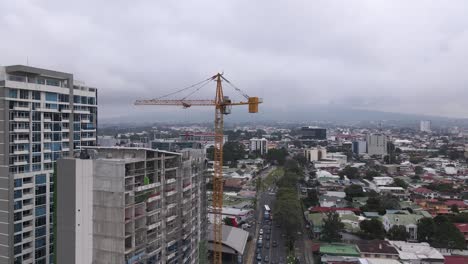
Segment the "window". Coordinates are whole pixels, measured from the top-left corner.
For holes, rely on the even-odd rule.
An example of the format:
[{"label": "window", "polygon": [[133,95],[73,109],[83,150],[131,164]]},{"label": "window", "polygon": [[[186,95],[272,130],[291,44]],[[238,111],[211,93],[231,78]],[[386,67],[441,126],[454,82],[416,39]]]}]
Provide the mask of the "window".
[{"label": "window", "polygon": [[32,99],[35,100],[41,100],[41,93],[38,91],[32,91]]},{"label": "window", "polygon": [[42,196],[36,196],[35,199],[36,200],[35,205],[38,206],[46,204],[46,202],[47,200],[45,195],[40,195]]},{"label": "window", "polygon": [[35,226],[37,227],[44,226],[46,223],[46,217],[44,216],[42,216],[35,219]]},{"label": "window", "polygon": [[14,244],[17,244],[21,242],[22,240],[22,234],[17,234],[19,235],[15,235],[14,238]]},{"label": "window", "polygon": [[23,182],[22,179],[15,179],[14,182],[14,187],[21,187]]},{"label": "window", "polygon": [[37,81],[38,85],[39,84],[45,85],[45,79],[43,78],[38,78]]},{"label": "window", "polygon": [[22,201],[18,201],[14,202],[14,210],[18,210],[22,209]]},{"label": "window", "polygon": [[32,171],[40,171],[41,169],[41,164],[33,164],[32,167]]},{"label": "window", "polygon": [[69,102],[69,95],[63,94],[59,94],[59,102]]},{"label": "window", "polygon": [[45,236],[46,234],[46,227],[39,227],[41,228],[36,228],[35,231],[35,236],[38,237]]},{"label": "window", "polygon": [[32,141],[35,142],[40,142],[41,140],[41,134],[39,133],[33,133],[32,136]]},{"label": "window", "polygon": [[74,103],[80,103],[80,100],[81,102],[80,96],[76,96],[76,95],[72,98],[74,99]]},{"label": "window", "polygon": [[14,193],[14,199],[17,199],[22,197],[22,190],[15,190]]},{"label": "window", "polygon": [[14,254],[16,255],[21,253],[22,251],[22,247],[20,244],[19,246],[15,246],[14,249]]},{"label": "window", "polygon": [[39,153],[34,153],[32,157],[32,162],[35,163],[40,163],[41,161],[41,154]]},{"label": "window", "polygon": [[[37,249],[36,248],[35,254],[35,258],[37,259],[43,257],[46,255],[46,249],[44,246],[43,248]],[[36,262],[36,264],[42,263],[40,264],[45,264],[45,257],[44,259],[38,260]]]},{"label": "window", "polygon": [[38,216],[42,216],[46,214],[46,206],[39,206],[41,207],[36,207],[35,212],[36,217]]},{"label": "window", "polygon": [[51,79],[46,79],[46,83],[47,85],[56,86],[60,86],[60,82],[59,80]]},{"label": "window", "polygon": [[36,195],[38,195],[45,194],[46,192],[46,186],[44,185],[40,186],[36,186],[35,191]]},{"label": "window", "polygon": [[17,98],[18,94],[18,91],[15,89],[9,89],[9,97],[12,98]]},{"label": "window", "polygon": [[32,147],[32,152],[41,152],[41,144],[33,144]]},{"label": "window", "polygon": [[22,218],[22,213],[20,212],[16,213],[14,213],[14,221],[20,221]]},{"label": "window", "polygon": [[[41,124],[38,122],[33,122],[32,125],[32,130],[35,131],[41,131]],[[40,134],[39,135],[40,137]]]},{"label": "window", "polygon": [[17,232],[21,232],[23,227],[22,224],[23,223],[17,223],[19,224],[15,224],[14,226],[14,230],[15,234]]},{"label": "window", "polygon": [[35,121],[41,121],[41,113],[39,112],[32,112],[32,120]]},{"label": "window", "polygon": [[46,182],[46,175],[44,174],[39,174],[35,176],[35,181],[36,185],[43,184],[47,183]]},{"label": "window", "polygon": [[27,90],[20,90],[20,99],[29,99],[29,91]]}]

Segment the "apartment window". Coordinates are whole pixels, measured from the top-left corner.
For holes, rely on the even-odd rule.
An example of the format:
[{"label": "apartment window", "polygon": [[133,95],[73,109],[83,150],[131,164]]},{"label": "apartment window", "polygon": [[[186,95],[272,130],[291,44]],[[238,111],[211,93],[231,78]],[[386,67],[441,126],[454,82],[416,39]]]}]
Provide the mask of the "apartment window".
[{"label": "apartment window", "polygon": [[46,192],[46,186],[44,185],[42,186],[36,186],[35,189],[35,194],[38,195],[45,194]]},{"label": "apartment window", "polygon": [[32,152],[41,152],[41,144],[32,144]]},{"label": "apartment window", "polygon": [[38,216],[42,216],[46,214],[46,206],[39,206],[41,207],[36,207],[35,211],[35,215],[36,217]]},{"label": "apartment window", "polygon": [[58,105],[56,104],[52,104],[46,103],[46,109],[58,109]]},{"label": "apartment window", "polygon": [[18,244],[18,243],[22,242],[22,235],[20,234],[16,235],[14,237],[14,244]]},{"label": "apartment window", "polygon": [[21,187],[23,182],[22,179],[15,179],[14,182],[14,187]]},{"label": "apartment window", "polygon": [[14,231],[15,233],[20,232],[21,232],[23,227],[22,224],[23,223],[17,223],[19,224],[15,224],[14,227]]},{"label": "apartment window", "polygon": [[[36,259],[44,257],[46,254],[46,249],[44,246],[43,248],[37,249],[36,249],[35,253],[35,257]],[[36,260],[36,264],[46,264],[45,259],[46,258],[44,258],[40,260]]]},{"label": "apartment window", "polygon": [[32,136],[32,141],[35,142],[40,142],[41,140],[41,134],[39,133],[33,133]]},{"label": "apartment window", "polygon": [[69,95],[63,94],[59,94],[59,102],[69,102]]},{"label": "apartment window", "polygon": [[32,103],[32,110],[36,110],[40,108],[41,108],[41,103]]},{"label": "apartment window", "polygon": [[14,221],[20,221],[22,218],[22,213],[20,212],[16,213],[14,213]]},{"label": "apartment window", "polygon": [[37,122],[33,122],[32,125],[32,130],[35,131],[41,131],[41,124]]},{"label": "apartment window", "polygon": [[35,200],[35,205],[38,206],[46,204],[46,202],[47,200],[45,195],[40,195],[42,196],[36,196],[35,198],[36,202]]},{"label": "apartment window", "polygon": [[29,99],[29,91],[27,90],[20,90],[20,99]]},{"label": "apartment window", "polygon": [[41,228],[36,228],[35,231],[35,236],[38,237],[45,236],[46,234],[46,227],[39,227]]},{"label": "apartment window", "polygon": [[60,86],[60,82],[59,80],[51,79],[46,79],[46,83],[47,85],[56,86]]},{"label": "apartment window", "polygon": [[32,120],[35,121],[41,121],[41,113],[39,112],[32,112]]},{"label": "apartment window", "polygon": [[22,209],[22,204],[23,206],[22,201],[17,201],[15,202],[14,203],[14,210],[18,210]]},{"label": "apartment window", "polygon": [[46,223],[46,218],[45,216],[41,216],[35,219],[35,226],[37,227],[44,226]]},{"label": "apartment window", "polygon": [[41,154],[39,153],[34,153],[32,157],[32,162],[35,163],[40,163],[41,161]]},{"label": "apartment window", "polygon": [[74,103],[80,103],[81,101],[80,96],[76,96],[76,95],[72,98],[74,99]]},{"label": "apartment window", "polygon": [[41,93],[38,91],[32,91],[32,99],[35,100],[41,100]]},{"label": "apartment window", "polygon": [[35,183],[36,185],[45,184],[46,182],[46,175],[44,174],[39,174],[35,176]]},{"label": "apartment window", "polygon": [[15,246],[14,249],[14,255],[20,254],[22,251],[22,247],[20,244],[19,246]]},{"label": "apartment window", "polygon": [[14,199],[17,199],[22,197],[22,190],[15,190],[14,193]]},{"label": "apartment window", "polygon": [[45,85],[45,79],[43,78],[38,78],[37,81],[38,85],[39,84]]},{"label": "apartment window", "polygon": [[18,93],[17,89],[9,89],[9,97],[12,98],[17,98],[18,94]]},{"label": "apartment window", "polygon": [[32,170],[33,172],[36,171],[40,171],[41,169],[41,164],[33,164],[32,166]]}]

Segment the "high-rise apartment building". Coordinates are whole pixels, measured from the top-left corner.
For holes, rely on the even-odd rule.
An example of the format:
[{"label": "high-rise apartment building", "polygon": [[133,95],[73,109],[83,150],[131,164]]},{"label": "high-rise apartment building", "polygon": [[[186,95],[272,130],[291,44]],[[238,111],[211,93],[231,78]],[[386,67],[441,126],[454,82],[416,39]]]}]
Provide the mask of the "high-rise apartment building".
[{"label": "high-rise apartment building", "polygon": [[357,141],[353,141],[352,144],[352,149],[353,153],[357,154],[358,155],[365,154],[367,151],[367,145],[366,141],[362,141],[361,140]]},{"label": "high-rise apartment building", "polygon": [[254,138],[250,139],[250,151],[253,152],[257,152],[261,155],[264,155],[268,153],[268,140],[264,138]]},{"label": "high-rise apartment building", "polygon": [[387,145],[388,139],[386,135],[382,134],[368,134],[366,138],[367,146],[367,153],[370,155],[386,155],[387,153]]},{"label": "high-rise apartment building", "polygon": [[431,121],[426,120],[422,120],[421,122],[420,120],[420,131],[423,132],[431,132]]},{"label": "high-rise apartment building", "polygon": [[116,263],[137,264],[174,263],[198,263],[200,246],[206,239],[206,193],[204,181],[205,153],[204,149],[185,149],[179,153],[141,148],[95,147],[81,153],[80,158],[68,158],[59,160],[58,164],[57,201],[58,230],[57,251],[58,263],[81,264],[99,264]]},{"label": "high-rise apartment building", "polygon": [[19,65],[0,67],[0,226],[0,263],[53,263],[53,236],[54,204],[53,200],[54,186],[54,165],[57,159],[68,155],[81,146],[92,146],[96,144],[97,106],[97,90],[75,81],[72,74]]}]

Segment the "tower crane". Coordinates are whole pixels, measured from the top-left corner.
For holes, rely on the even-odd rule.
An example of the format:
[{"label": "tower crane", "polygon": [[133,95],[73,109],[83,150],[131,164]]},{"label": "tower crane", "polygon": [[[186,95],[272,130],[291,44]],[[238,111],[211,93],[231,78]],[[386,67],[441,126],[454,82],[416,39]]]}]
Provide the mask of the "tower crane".
[{"label": "tower crane", "polygon": [[[257,113],[259,104],[263,101],[257,97],[250,97],[235,86],[220,73],[219,73],[203,81],[155,99],[143,100],[136,100],[134,105],[155,105],[180,106],[187,108],[194,106],[215,106],[214,130],[215,132],[214,157],[214,168],[213,185],[212,204],[214,219],[213,227],[214,237],[214,246],[213,263],[218,264],[222,264],[222,225],[223,189],[223,148],[224,138],[223,134],[224,122],[224,115],[231,114],[231,106],[248,105],[248,113]],[[212,81],[216,81],[216,92],[214,100],[198,100],[188,99],[188,97],[197,92],[203,87]],[[247,101],[232,102],[229,97],[224,95],[222,83],[224,81],[242,95]],[[167,97],[193,89],[188,95],[180,99],[166,99]]]}]

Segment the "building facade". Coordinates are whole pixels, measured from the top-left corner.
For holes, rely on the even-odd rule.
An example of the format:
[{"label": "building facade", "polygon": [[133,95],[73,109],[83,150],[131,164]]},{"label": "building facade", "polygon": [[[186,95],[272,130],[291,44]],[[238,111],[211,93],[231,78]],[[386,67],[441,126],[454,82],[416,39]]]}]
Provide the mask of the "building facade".
[{"label": "building facade", "polygon": [[326,130],[325,128],[321,128],[310,126],[304,126],[306,127],[301,127],[299,134],[300,134],[299,139],[304,140],[325,140],[327,139]]},{"label": "building facade", "polygon": [[352,151],[357,155],[361,155],[367,153],[367,145],[366,141],[356,141],[352,142]]},{"label": "building facade", "polygon": [[[148,149],[130,148],[113,148],[95,147],[83,152],[80,158],[69,158],[60,160],[58,164],[58,215],[61,220],[57,226],[59,234],[57,251],[58,263],[84,264],[125,263],[129,264],[178,263],[198,263],[200,246],[206,239],[206,203],[203,176],[205,156],[204,150],[200,149],[183,150],[179,153]],[[80,230],[86,229],[85,225],[90,223],[92,219],[91,236],[79,236]],[[83,193],[89,193],[92,188],[92,198],[80,199]],[[92,185],[82,179],[92,178]],[[82,251],[91,244],[93,250]],[[89,174],[84,177],[83,172]]]},{"label": "building facade", "polygon": [[75,80],[72,74],[19,65],[0,67],[0,197],[0,263],[54,263],[53,229],[54,213],[54,165],[57,159],[68,155],[81,146],[92,146],[96,145],[97,109],[97,90]]},{"label": "building facade", "polygon": [[304,155],[308,161],[312,162],[321,160],[322,159],[326,159],[327,157],[327,151],[325,147],[315,147],[317,148],[304,149]]},{"label": "building facade", "polygon": [[387,145],[388,139],[386,135],[382,134],[368,134],[366,138],[367,146],[367,153],[370,155],[386,155],[387,153]]},{"label": "building facade", "polygon": [[421,122],[420,120],[420,131],[423,132],[429,132],[427,133],[431,132],[431,121],[426,120],[422,120]]},{"label": "building facade", "polygon": [[254,138],[250,139],[250,151],[253,152],[257,152],[261,155],[264,155],[268,153],[268,140],[264,138]]}]

